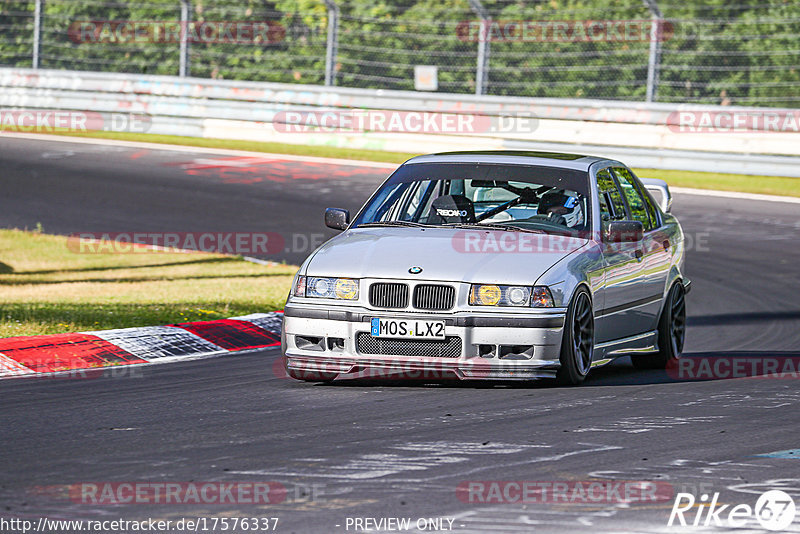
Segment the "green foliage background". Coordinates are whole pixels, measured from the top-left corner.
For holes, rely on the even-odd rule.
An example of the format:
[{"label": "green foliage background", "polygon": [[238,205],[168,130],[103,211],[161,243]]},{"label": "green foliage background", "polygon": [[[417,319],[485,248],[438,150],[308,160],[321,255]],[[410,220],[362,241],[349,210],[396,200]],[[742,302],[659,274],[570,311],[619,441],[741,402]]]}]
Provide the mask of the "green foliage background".
[{"label": "green foliage background", "polygon": [[[658,3],[673,33],[663,43],[657,101],[797,107],[800,100],[800,5],[797,0],[736,1],[724,0],[688,1],[667,0]],[[340,16],[336,82],[339,86],[413,90],[413,65],[438,65],[440,92],[474,93],[478,43],[458,36],[460,24],[478,19],[466,0],[338,0]],[[322,0],[191,0],[193,21],[273,21],[285,28],[285,36],[277,42],[252,44],[192,43],[190,75],[209,78],[323,84],[328,20],[327,8]],[[511,42],[491,42],[487,94],[571,98],[603,98],[641,101],[645,99],[649,43],[642,41],[620,42]],[[42,33],[41,68],[176,75],[179,67],[178,45],[158,43],[73,43],[68,37],[69,25],[77,21],[106,20],[179,21],[179,0],[136,0],[132,2],[109,0],[46,0]],[[486,0],[482,1],[495,21],[650,20],[650,14],[641,0]],[[0,66],[31,66],[34,0],[0,0]]]}]

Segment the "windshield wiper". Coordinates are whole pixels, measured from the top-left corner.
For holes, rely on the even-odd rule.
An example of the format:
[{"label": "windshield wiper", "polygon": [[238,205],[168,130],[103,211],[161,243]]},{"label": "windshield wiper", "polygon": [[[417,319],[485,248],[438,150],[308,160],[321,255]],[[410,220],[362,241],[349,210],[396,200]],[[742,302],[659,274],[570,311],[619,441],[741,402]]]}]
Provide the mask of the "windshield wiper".
[{"label": "windshield wiper", "polygon": [[434,225],[425,224],[416,222],[408,221],[383,221],[369,222],[360,224],[357,228],[370,227],[433,227]]},{"label": "windshield wiper", "polygon": [[547,233],[537,229],[530,229],[514,226],[491,223],[484,224],[476,223],[450,223],[442,225],[443,226],[456,228],[485,229],[491,229],[507,231],[524,232],[542,234]]}]

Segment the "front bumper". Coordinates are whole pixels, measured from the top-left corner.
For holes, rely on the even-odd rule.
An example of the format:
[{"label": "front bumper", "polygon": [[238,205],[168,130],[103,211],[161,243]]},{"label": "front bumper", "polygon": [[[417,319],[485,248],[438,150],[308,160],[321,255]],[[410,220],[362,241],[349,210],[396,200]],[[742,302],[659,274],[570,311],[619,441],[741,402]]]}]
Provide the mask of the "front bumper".
[{"label": "front bumper", "polygon": [[[554,377],[560,365],[559,360],[565,313],[564,309],[542,309],[508,312],[463,312],[445,313],[393,312],[356,307],[308,305],[292,303],[286,306],[282,334],[282,350],[287,368],[295,375],[323,373],[360,377],[384,377],[418,379],[525,380]],[[392,348],[385,351],[370,337],[370,320],[374,317],[444,321],[446,334],[452,350],[445,355],[431,356],[430,352],[437,352],[436,341],[414,341],[391,343]]]}]

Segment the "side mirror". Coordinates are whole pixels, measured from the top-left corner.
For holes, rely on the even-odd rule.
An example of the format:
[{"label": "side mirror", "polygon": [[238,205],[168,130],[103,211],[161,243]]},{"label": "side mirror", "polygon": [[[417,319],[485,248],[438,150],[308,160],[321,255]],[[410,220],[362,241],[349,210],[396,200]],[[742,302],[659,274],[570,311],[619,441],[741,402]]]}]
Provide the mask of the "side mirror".
[{"label": "side mirror", "polygon": [[609,223],[606,235],[606,241],[612,243],[635,243],[642,240],[644,231],[643,224],[638,221],[613,221]]},{"label": "side mirror", "polygon": [[350,218],[350,214],[348,210],[337,208],[326,208],[325,213],[325,223],[327,227],[338,230],[344,230],[349,226]]}]

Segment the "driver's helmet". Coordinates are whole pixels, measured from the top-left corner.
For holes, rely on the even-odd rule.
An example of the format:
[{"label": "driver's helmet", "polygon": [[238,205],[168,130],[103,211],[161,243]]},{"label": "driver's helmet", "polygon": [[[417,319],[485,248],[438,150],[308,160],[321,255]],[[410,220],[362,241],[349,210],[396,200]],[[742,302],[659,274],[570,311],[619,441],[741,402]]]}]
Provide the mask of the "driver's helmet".
[{"label": "driver's helmet", "polygon": [[578,227],[584,223],[584,216],[581,202],[577,193],[570,191],[559,190],[545,193],[541,198],[536,212],[540,215],[550,216],[558,221],[559,217],[563,217],[567,227],[572,228]]}]

